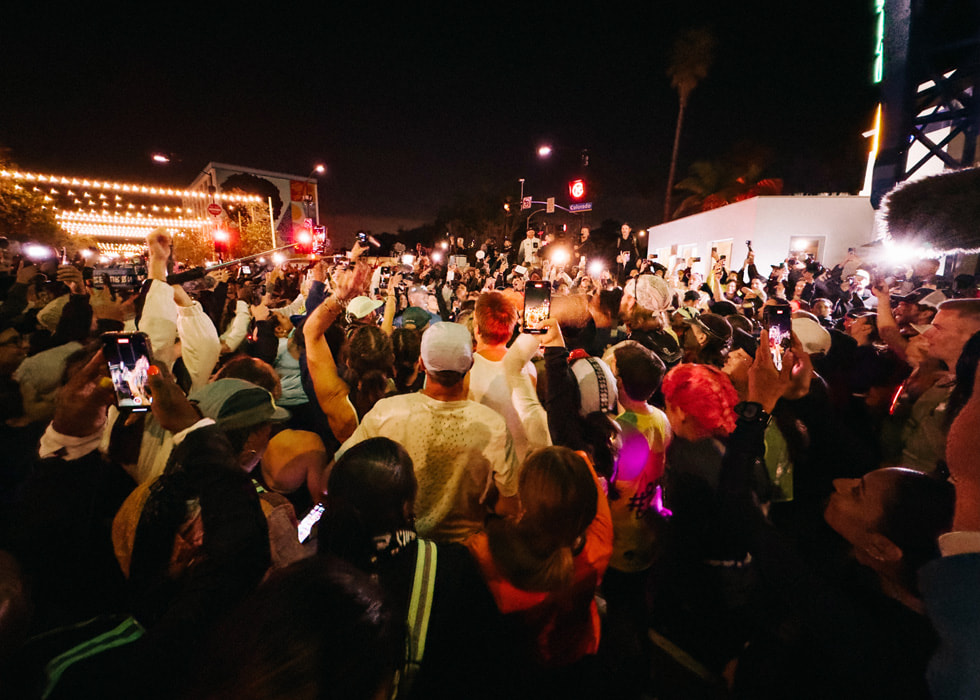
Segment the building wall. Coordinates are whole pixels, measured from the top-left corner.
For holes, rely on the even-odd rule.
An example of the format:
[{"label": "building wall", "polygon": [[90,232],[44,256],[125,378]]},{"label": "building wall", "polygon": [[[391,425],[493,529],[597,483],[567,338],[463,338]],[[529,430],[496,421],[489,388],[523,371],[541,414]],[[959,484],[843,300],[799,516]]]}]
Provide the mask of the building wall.
[{"label": "building wall", "polygon": [[776,264],[789,256],[791,248],[812,250],[819,261],[828,266],[833,266],[844,258],[849,247],[857,247],[870,242],[874,235],[874,211],[867,196],[777,196],[754,198],[664,224],[650,229],[647,254],[658,254],[658,260],[670,268],[676,260],[690,256],[702,258],[693,268],[705,275],[709,270],[711,249],[716,246],[720,255],[727,255],[728,267],[740,268],[747,252],[746,241],[751,241],[760,273],[768,274],[770,264]]}]

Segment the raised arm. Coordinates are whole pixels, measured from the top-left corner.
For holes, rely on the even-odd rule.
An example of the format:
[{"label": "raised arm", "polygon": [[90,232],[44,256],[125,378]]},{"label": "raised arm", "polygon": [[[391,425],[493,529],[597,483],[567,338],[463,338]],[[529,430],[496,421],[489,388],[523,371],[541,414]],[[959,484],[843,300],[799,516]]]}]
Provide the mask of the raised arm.
[{"label": "raised arm", "polygon": [[370,277],[370,268],[360,263],[354,270],[343,271],[338,275],[336,291],[313,311],[304,323],[303,330],[306,348],[307,363],[318,403],[327,417],[331,430],[338,441],[343,442],[353,433],[358,423],[355,409],[348,398],[349,388],[339,375],[335,361],[324,334],[344,310],[347,302],[366,288]]}]

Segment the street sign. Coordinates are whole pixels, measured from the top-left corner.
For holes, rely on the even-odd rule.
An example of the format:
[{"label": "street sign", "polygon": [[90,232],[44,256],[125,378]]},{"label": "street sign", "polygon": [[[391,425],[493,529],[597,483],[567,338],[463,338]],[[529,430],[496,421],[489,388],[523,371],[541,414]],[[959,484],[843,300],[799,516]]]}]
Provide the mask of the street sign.
[{"label": "street sign", "polygon": [[554,213],[555,209],[555,197],[549,197],[546,201],[546,213]]},{"label": "street sign", "polygon": [[570,204],[569,209],[570,212],[577,212],[592,211],[592,202],[584,202],[582,203],[574,203]]},{"label": "street sign", "polygon": [[208,205],[207,211],[210,215],[214,217],[219,217],[222,212],[222,207],[218,204],[213,202]]},{"label": "street sign", "polygon": [[532,196],[522,197],[521,210],[530,209],[532,205]]}]

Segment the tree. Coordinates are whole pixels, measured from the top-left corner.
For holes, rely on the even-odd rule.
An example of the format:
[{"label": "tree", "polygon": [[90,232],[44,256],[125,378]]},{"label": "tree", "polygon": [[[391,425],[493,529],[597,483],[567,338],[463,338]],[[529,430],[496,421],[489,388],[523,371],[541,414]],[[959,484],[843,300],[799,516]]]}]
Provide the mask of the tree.
[{"label": "tree", "polygon": [[677,183],[675,189],[690,192],[673,213],[672,218],[677,218],[712,209],[759,195],[777,195],[782,193],[783,181],[777,178],[759,179],[773,157],[768,149],[754,144],[738,144],[725,158],[709,161],[705,160],[697,161],[691,165],[688,176]]},{"label": "tree", "polygon": [[674,184],[681,131],[687,105],[691,94],[699,82],[706,77],[712,63],[716,41],[712,33],[704,28],[685,30],[674,42],[667,74],[671,79],[671,85],[678,91],[679,107],[666,190],[663,221],[669,221],[671,206],[671,196]]},{"label": "tree", "polygon": [[[45,193],[37,191],[29,185],[20,184],[10,179],[0,179],[0,234],[12,240],[36,242],[56,247],[60,247],[67,244],[68,236],[57,223],[54,210],[45,200]],[[2,149],[0,149],[0,169],[16,169],[16,165],[7,161]]]}]

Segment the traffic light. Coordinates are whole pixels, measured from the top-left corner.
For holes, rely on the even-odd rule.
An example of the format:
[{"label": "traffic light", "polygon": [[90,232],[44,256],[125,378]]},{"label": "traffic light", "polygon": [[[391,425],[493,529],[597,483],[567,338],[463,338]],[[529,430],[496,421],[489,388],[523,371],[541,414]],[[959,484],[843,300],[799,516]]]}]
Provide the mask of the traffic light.
[{"label": "traffic light", "polygon": [[584,179],[579,178],[569,182],[569,194],[572,199],[578,201],[583,200],[586,196],[586,184]]},{"label": "traffic light", "polygon": [[294,249],[296,253],[304,254],[312,252],[313,244],[313,235],[309,230],[304,228],[299,230],[296,235],[294,240],[295,244]]}]

